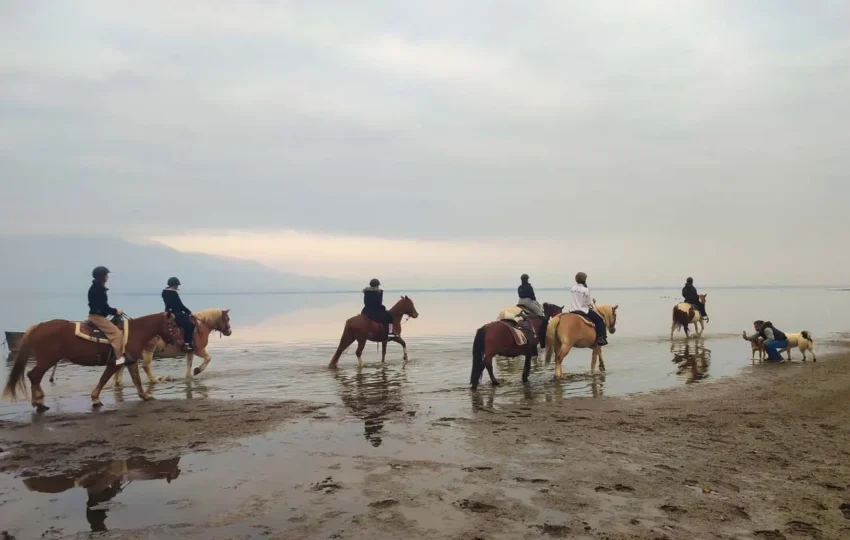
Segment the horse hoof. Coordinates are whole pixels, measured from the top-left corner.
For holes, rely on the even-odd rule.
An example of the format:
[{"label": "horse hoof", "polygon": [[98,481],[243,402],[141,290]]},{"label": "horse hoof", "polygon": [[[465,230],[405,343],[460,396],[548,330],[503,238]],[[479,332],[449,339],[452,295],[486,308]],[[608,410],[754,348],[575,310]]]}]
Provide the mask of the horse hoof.
[{"label": "horse hoof", "polygon": [[171,381],[171,377],[169,376],[160,376],[158,377],[157,377],[155,382],[169,382]]},{"label": "horse hoof", "polygon": [[36,404],[36,412],[39,413],[43,413],[50,409],[49,408],[49,407],[42,404]]},{"label": "horse hoof", "polygon": [[103,406],[103,404],[101,401],[97,401],[92,403],[92,408],[97,409]]},{"label": "horse hoof", "polygon": [[528,377],[522,377],[522,383],[526,384],[527,382],[528,384]]},{"label": "horse hoof", "polygon": [[500,384],[500,382],[496,380],[497,381],[492,381],[492,386],[499,386]]},{"label": "horse hoof", "polygon": [[140,397],[143,401],[151,401],[155,399],[153,395],[151,393],[147,393],[140,395]]},{"label": "horse hoof", "polygon": [[195,368],[194,368],[193,372],[195,376],[199,375],[201,373],[201,369],[197,367]]}]

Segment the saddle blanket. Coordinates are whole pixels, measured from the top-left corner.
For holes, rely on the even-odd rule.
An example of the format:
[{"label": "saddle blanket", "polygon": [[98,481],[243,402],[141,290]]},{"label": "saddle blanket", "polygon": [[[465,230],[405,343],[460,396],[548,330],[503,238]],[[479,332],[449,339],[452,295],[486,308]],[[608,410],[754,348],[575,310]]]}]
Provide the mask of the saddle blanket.
[{"label": "saddle blanket", "polygon": [[[75,327],[75,335],[78,337],[95,343],[108,344],[109,341],[105,334],[90,322],[89,321],[83,322],[77,321],[74,323]],[[123,328],[118,328],[122,331],[123,337],[123,343],[126,348],[129,335],[129,319],[123,319]]]},{"label": "saddle blanket", "polygon": [[528,338],[529,336],[527,332],[517,326],[515,322],[510,319],[497,321],[502,324],[503,324],[509,328],[517,346],[524,346],[528,344]]}]

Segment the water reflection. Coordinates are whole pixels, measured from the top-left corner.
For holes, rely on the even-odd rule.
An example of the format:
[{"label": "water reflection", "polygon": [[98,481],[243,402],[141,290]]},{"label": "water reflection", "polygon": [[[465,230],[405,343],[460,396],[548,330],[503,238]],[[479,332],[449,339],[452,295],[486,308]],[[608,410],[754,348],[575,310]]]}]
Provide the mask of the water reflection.
[{"label": "water reflection", "polygon": [[335,378],[339,384],[339,394],[342,402],[352,413],[356,417],[364,420],[364,435],[367,441],[375,447],[379,446],[383,443],[382,434],[385,422],[391,414],[401,412],[404,407],[402,388],[407,383],[405,371],[397,367],[391,368],[385,364],[376,369],[369,367],[365,369],[358,369],[354,375],[347,375],[341,372],[335,373]]},{"label": "water reflection", "polygon": [[106,523],[108,507],[103,504],[118,496],[132,481],[165,479],[169,483],[180,475],[178,464],[180,457],[156,461],[151,461],[141,457],[135,457],[124,460],[117,460],[106,462],[89,462],[79,472],[69,475],[58,475],[26,478],[22,481],[29,490],[44,493],[60,493],[78,487],[84,488],[88,495],[86,506],[86,518],[93,532],[107,531]]},{"label": "water reflection", "polygon": [[711,350],[705,347],[705,343],[703,339],[696,339],[694,342],[676,343],[671,344],[670,351],[673,355],[672,362],[676,364],[677,374],[685,378],[686,385],[708,378],[711,356]]}]

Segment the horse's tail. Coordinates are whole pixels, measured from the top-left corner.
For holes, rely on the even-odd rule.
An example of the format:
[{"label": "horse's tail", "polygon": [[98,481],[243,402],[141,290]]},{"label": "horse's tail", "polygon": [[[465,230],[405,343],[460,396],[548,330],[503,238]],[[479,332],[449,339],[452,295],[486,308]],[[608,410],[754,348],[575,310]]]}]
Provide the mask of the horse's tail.
[{"label": "horse's tail", "polygon": [[26,382],[24,375],[30,352],[30,338],[31,332],[39,325],[32,325],[26,331],[22,337],[12,370],[9,375],[2,397],[7,400],[16,401],[18,392],[26,393]]},{"label": "horse's tail", "polygon": [[479,328],[476,333],[473,341],[472,358],[472,378],[471,383],[476,385],[475,376],[477,367],[482,364],[484,359],[485,340],[487,324]]},{"label": "horse's tail", "polygon": [[814,342],[809,331],[803,331],[802,330],[801,335],[805,340],[809,342],[810,347],[813,348],[814,346]]},{"label": "horse's tail", "polygon": [[687,336],[689,332],[688,326],[690,322],[690,317],[689,313],[686,313],[679,309],[678,310],[678,306],[674,306],[673,310],[672,315],[673,322],[677,330],[683,330]]}]

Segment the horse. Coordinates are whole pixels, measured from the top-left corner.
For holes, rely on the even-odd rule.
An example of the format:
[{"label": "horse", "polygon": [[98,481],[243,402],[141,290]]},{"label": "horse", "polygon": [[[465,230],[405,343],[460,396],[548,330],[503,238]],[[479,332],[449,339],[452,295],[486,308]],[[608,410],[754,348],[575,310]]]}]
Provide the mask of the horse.
[{"label": "horse", "polygon": [[329,369],[335,369],[342,354],[355,340],[359,343],[356,352],[359,366],[363,366],[362,353],[367,341],[382,342],[382,362],[385,361],[387,345],[388,341],[398,342],[403,348],[403,360],[409,360],[405,341],[400,336],[402,329],[402,317],[406,316],[416,319],[419,315],[411,299],[406,296],[401,296],[401,298],[393,307],[388,310],[393,316],[393,326],[396,335],[388,339],[383,325],[370,319],[362,314],[349,318],[345,323],[339,345],[329,364]]},{"label": "horse", "polygon": [[[216,331],[225,336],[229,336],[233,333],[230,324],[229,309],[208,309],[193,312],[196,324],[194,332],[194,341],[195,347],[194,351],[188,351],[186,357],[186,379],[192,379],[192,364],[195,353],[205,359],[201,366],[195,368],[193,375],[197,375],[204,371],[212,359],[206,349],[211,334]],[[154,377],[151,367],[155,350],[164,348],[164,342],[159,338],[154,338],[143,351],[143,368],[151,384],[170,380],[168,376]],[[123,366],[120,366],[115,375],[115,387],[123,387]]]},{"label": "horse", "polygon": [[[562,364],[563,360],[569,353],[572,348],[592,348],[591,374],[595,374],[598,361],[600,371],[605,371],[605,367],[601,347],[596,344],[596,331],[594,326],[591,322],[580,315],[572,313],[566,313],[552,318],[546,329],[546,353],[545,364],[550,364],[552,353],[557,350],[555,378],[563,380]],[[608,330],[613,335],[616,331],[616,325],[618,305],[596,305],[593,309],[602,317]]]},{"label": "horse", "polygon": [[522,345],[517,344],[514,331],[504,320],[516,320],[517,315],[522,312],[521,308],[508,307],[502,310],[499,315],[499,320],[488,323],[477,330],[473,341],[472,362],[472,370],[470,379],[471,389],[476,389],[486,367],[492,386],[500,385],[493,372],[492,361],[495,356],[514,357],[525,355],[525,360],[521,382],[526,383],[530,374],[531,360],[538,352],[538,341],[545,338],[545,332],[541,334],[549,317],[561,312],[563,307],[547,303],[542,305],[547,318],[543,319],[526,312],[525,319],[529,322],[538,338],[538,340],[532,339]]},{"label": "horse", "polygon": [[[27,374],[32,386],[32,406],[41,414],[50,408],[44,405],[45,394],[39,384],[47,371],[61,359],[66,359],[77,365],[90,366],[106,365],[103,375],[91,395],[93,408],[101,407],[100,394],[103,387],[119,367],[107,360],[115,353],[108,342],[94,342],[78,335],[77,323],[68,320],[54,319],[31,326],[25,333],[3,393],[4,398],[15,400],[18,392],[26,392],[26,382],[23,377],[30,351],[34,354],[36,364]],[[140,358],[144,348],[156,335],[168,343],[182,343],[182,331],[177,327],[173,315],[163,312],[133,319],[125,322],[125,349],[132,359]],[[154,398],[142,388],[137,362],[133,362],[130,367],[130,374],[139,396],[144,401]]]},{"label": "horse", "polygon": [[[672,340],[675,329],[683,329],[687,338],[689,335],[689,325],[693,324],[695,328],[696,337],[701,337],[705,327],[704,318],[698,310],[697,311],[691,303],[683,302],[676,305],[673,309],[670,339]],[[706,294],[697,295],[704,306],[706,302]]]}]

